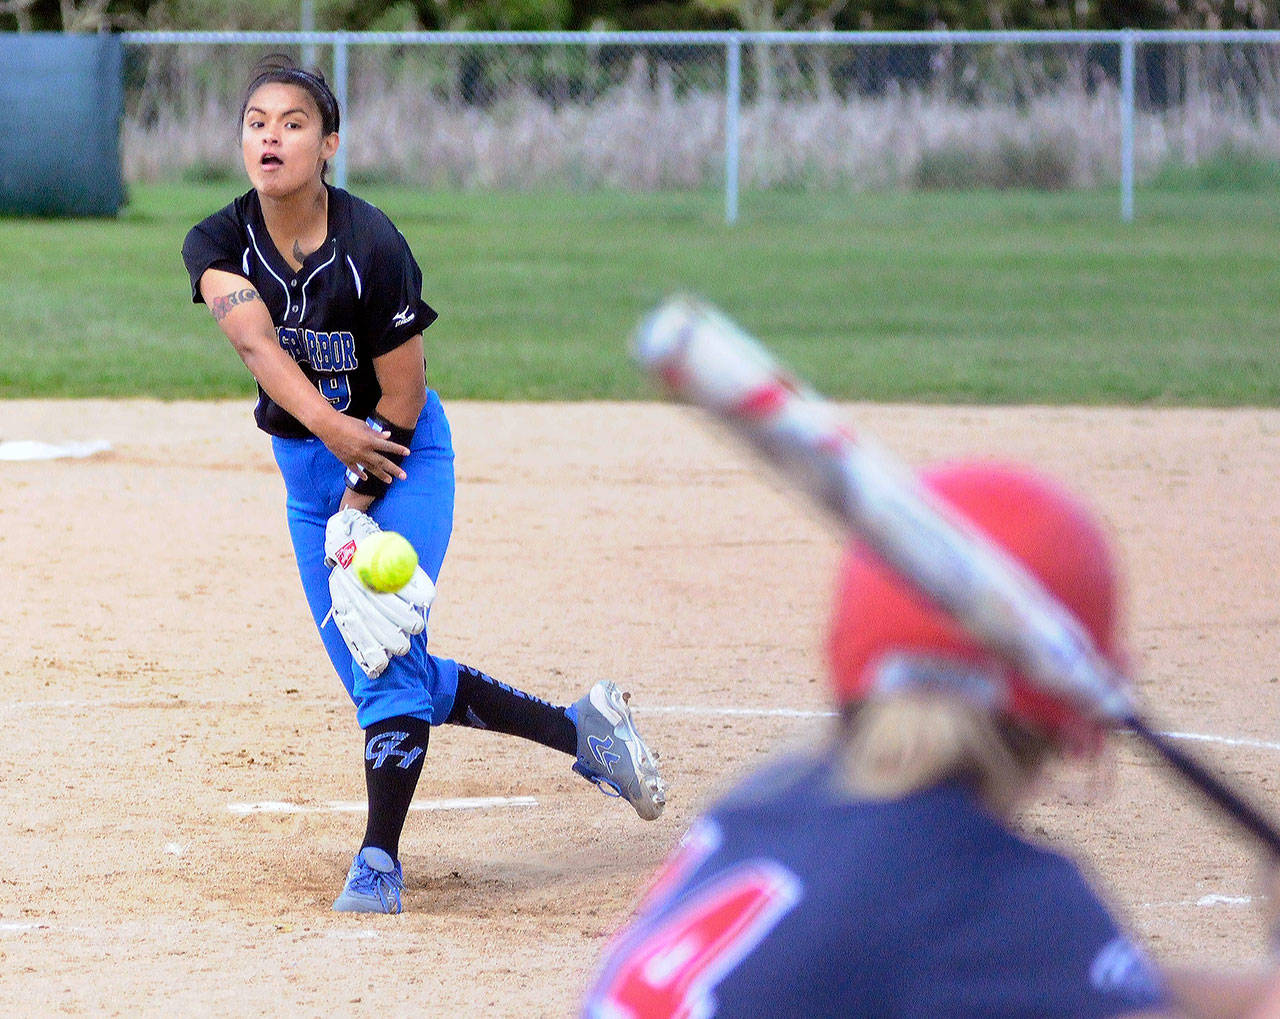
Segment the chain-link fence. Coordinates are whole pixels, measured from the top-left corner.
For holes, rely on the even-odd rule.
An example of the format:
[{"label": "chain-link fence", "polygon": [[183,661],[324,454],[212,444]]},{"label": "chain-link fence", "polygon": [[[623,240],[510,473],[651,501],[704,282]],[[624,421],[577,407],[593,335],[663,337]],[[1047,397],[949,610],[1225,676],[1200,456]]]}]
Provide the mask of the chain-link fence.
[{"label": "chain-link fence", "polygon": [[1114,32],[1041,33],[126,33],[127,107],[123,146],[128,180],[238,173],[238,113],[248,70],[266,52],[285,52],[325,71],[343,104],[343,146],[334,169],[337,182],[392,181],[431,187],[684,189],[724,188],[727,219],[736,219],[740,190],[987,187],[1080,188],[1119,184],[1123,216],[1132,216],[1134,182],[1213,161],[1243,167],[1280,163],[1280,32]]}]

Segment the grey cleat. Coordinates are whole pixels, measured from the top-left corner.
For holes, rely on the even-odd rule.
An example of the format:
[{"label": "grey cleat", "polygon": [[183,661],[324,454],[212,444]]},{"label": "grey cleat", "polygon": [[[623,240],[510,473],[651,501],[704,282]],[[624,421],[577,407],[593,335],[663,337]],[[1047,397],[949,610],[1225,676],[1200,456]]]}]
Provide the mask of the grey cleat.
[{"label": "grey cleat", "polygon": [[355,857],[349,871],[344,889],[333,905],[333,911],[396,914],[402,911],[401,894],[403,883],[401,865],[382,849],[370,846],[362,849]]},{"label": "grey cleat", "polygon": [[605,794],[624,798],[644,821],[659,818],[665,805],[666,787],[659,774],[655,758],[637,732],[628,704],[629,694],[621,692],[614,682],[602,681],[595,684],[590,691],[567,709],[568,716],[575,724],[578,738],[577,757],[573,770],[597,785]]}]

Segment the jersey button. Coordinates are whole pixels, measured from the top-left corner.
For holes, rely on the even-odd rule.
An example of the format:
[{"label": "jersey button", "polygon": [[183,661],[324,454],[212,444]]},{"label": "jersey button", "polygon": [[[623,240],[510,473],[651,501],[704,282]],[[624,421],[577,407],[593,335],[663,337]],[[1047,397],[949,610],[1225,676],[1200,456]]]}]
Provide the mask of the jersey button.
[{"label": "jersey button", "polygon": [[291,281],[291,286],[296,289],[298,285],[298,281],[296,278]]},{"label": "jersey button", "polygon": [[291,312],[297,313],[299,309],[298,305],[294,305],[291,310],[293,311]]}]

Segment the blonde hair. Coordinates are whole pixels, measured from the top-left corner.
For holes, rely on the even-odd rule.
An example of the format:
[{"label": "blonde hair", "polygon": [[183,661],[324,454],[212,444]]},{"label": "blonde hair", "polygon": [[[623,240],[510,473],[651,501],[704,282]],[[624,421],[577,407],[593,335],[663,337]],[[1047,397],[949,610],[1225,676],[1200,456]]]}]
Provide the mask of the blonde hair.
[{"label": "blonde hair", "polygon": [[841,720],[840,739],[844,781],[853,794],[870,799],[893,799],[949,781],[959,781],[971,786],[990,810],[1005,817],[1027,793],[1035,779],[1060,748],[1049,736],[996,716],[991,711],[960,700],[918,690],[871,698],[847,709]]}]

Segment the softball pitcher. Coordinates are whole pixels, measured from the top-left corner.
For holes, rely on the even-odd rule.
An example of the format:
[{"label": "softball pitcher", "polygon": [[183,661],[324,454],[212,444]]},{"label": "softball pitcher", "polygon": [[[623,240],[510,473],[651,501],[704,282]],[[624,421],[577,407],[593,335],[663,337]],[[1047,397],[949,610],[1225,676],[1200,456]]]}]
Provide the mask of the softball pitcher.
[{"label": "softball pitcher", "polygon": [[[840,717],[834,735],[816,753],[779,761],[746,780],[697,820],[655,881],[632,926],[615,939],[584,1006],[586,1015],[611,1019],[654,1019],[679,1016],[1047,1017],[1280,1016],[1280,982],[1273,967],[1253,973],[1184,971],[1157,967],[1122,929],[1071,859],[1024,839],[1012,822],[1048,761],[1064,752],[1092,754],[1102,746],[1102,728],[999,662],[909,588],[863,546],[854,544],[843,562],[828,647],[830,676]],[[1083,507],[1056,485],[1021,467],[959,462],[926,473],[926,485],[1024,565],[1076,617],[1112,664],[1123,663],[1116,576],[1103,532]]]},{"label": "softball pitcher", "polygon": [[[322,76],[272,56],[255,67],[241,109],[242,156],[252,189],[190,230],[182,248],[195,302],[204,302],[259,384],[255,421],[269,436],[285,484],[287,519],[303,588],[325,648],[353,703],[363,734],[368,817],[365,835],[334,910],[395,913],[402,909],[399,841],[434,724],[453,723],[518,735],[573,756],[573,769],[651,821],[664,809],[665,789],[651,754],[635,729],[625,695],[611,682],[599,682],[569,708],[551,704],[427,650],[427,616],[452,529],[454,478],[451,431],[439,398],[426,385],[422,333],[438,316],[421,297],[422,274],[403,236],[381,211],[323,179],[339,144],[339,105]],[[367,590],[348,569],[356,547],[380,528],[404,534],[418,553],[420,568],[404,591],[390,595]]]}]

